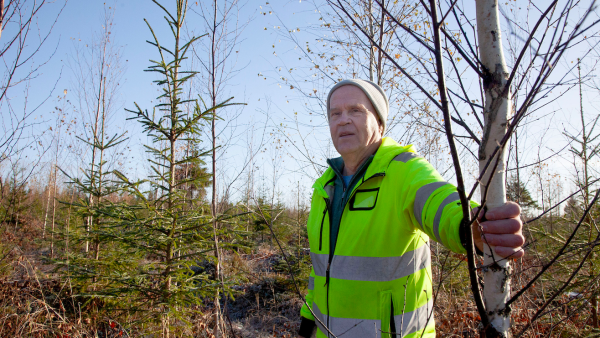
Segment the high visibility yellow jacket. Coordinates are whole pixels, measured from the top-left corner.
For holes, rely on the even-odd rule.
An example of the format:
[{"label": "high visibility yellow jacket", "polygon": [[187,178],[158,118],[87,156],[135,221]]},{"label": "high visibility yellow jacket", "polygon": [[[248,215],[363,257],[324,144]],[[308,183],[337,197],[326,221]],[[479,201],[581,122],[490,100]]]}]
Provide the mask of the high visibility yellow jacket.
[{"label": "high visibility yellow jacket", "polygon": [[[354,187],[343,211],[334,253],[330,254],[330,202],[333,198],[335,174],[331,167],[315,182],[308,222],[308,234],[313,268],[310,275],[306,303],[301,310],[301,316],[309,320],[315,320],[318,328],[317,337],[328,337],[326,327],[336,336],[347,338],[435,337],[433,314],[431,266],[429,241],[430,237],[457,253],[465,253],[459,233],[462,211],[456,188],[445,181],[427,161],[415,153],[413,145],[401,146],[390,138],[384,138],[364,176]],[[397,335],[388,334],[392,329]]]}]

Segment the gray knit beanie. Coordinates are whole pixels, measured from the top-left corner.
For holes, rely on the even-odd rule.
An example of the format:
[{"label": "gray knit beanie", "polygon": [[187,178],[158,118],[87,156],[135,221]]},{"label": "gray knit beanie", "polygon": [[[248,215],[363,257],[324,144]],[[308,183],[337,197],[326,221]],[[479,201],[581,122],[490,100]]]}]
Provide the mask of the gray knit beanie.
[{"label": "gray knit beanie", "polygon": [[383,89],[378,85],[372,81],[356,79],[348,79],[339,82],[332,87],[327,98],[327,116],[329,120],[329,111],[330,109],[329,104],[332,93],[341,86],[350,85],[356,86],[362,90],[371,102],[383,126],[383,133],[385,133],[387,116],[388,116],[389,106],[388,99]]}]

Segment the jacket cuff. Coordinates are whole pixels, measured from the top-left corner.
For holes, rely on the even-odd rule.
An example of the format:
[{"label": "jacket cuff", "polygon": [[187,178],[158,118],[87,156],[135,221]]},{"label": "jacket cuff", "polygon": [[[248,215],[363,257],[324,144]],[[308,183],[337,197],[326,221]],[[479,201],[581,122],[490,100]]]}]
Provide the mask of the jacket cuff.
[{"label": "jacket cuff", "polygon": [[310,338],[316,325],[315,321],[302,317],[302,319],[299,331],[299,336],[307,338]]}]

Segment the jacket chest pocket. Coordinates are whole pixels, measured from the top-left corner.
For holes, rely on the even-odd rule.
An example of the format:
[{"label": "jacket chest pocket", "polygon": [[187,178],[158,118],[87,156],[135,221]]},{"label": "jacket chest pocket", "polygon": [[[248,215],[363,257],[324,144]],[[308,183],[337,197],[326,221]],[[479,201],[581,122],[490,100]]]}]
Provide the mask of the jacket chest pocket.
[{"label": "jacket chest pocket", "polygon": [[371,210],[375,208],[378,198],[379,192],[379,188],[375,188],[371,189],[358,189],[351,198],[349,202],[349,211],[362,211]]}]

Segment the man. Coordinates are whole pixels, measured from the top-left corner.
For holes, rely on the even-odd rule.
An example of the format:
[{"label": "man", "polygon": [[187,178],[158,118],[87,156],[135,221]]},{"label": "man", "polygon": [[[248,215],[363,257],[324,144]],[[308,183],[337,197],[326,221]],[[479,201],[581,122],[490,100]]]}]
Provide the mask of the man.
[{"label": "man", "polygon": [[[431,268],[428,240],[432,238],[455,252],[464,253],[465,231],[461,229],[462,211],[456,188],[445,181],[426,160],[416,154],[412,145],[401,146],[390,138],[383,138],[389,106],[385,93],[377,84],[362,80],[344,80],[332,87],[327,100],[327,111],[332,142],[342,157],[328,160],[329,168],[315,183],[308,223],[308,233],[313,268],[310,275],[306,304],[301,309],[302,321],[299,336],[304,337],[328,337],[327,327],[336,337],[352,338],[385,337],[435,337],[433,314]],[[509,202],[505,206],[489,210],[482,225],[486,240],[500,256],[521,257],[524,239],[521,233],[520,209],[517,204]],[[484,249],[479,227],[474,226],[474,240],[479,250]]]}]

